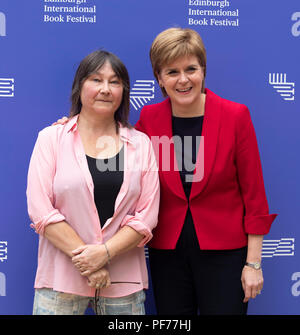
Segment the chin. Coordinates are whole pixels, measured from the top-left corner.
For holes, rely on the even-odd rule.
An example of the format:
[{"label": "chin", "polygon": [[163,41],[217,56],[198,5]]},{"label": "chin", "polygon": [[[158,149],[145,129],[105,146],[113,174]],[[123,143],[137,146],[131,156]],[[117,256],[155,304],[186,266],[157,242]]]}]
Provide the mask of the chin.
[{"label": "chin", "polygon": [[193,105],[196,101],[196,99],[187,98],[185,99],[176,99],[176,103],[181,106],[186,106]]}]

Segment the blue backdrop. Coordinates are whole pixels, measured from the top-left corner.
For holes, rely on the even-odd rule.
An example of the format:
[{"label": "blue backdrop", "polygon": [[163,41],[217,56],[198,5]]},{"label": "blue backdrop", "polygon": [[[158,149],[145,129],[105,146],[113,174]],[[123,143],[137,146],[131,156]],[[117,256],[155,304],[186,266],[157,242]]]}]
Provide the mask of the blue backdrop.
[{"label": "blue backdrop", "polygon": [[[263,264],[265,283],[262,294],[249,303],[249,314],[300,314],[300,256],[297,252],[297,244],[300,231],[298,210],[300,197],[299,156],[299,103],[297,83],[300,79],[300,0],[280,1],[240,0],[216,1],[181,0],[122,0],[37,0],[33,1],[15,0],[0,0],[0,141],[2,157],[1,161],[0,236],[0,314],[32,314],[33,286],[36,268],[38,237],[29,226],[25,195],[28,164],[38,131],[69,112],[69,96],[74,73],[81,59],[89,53],[101,47],[116,53],[127,65],[131,78],[131,123],[136,123],[143,105],[162,101],[162,96],[153,76],[148,54],[152,40],[161,31],[172,26],[190,27],[198,31],[203,38],[207,51],[207,73],[206,86],[222,97],[245,104],[249,107],[258,138],[270,211],[279,215],[264,242],[263,253]],[[148,290],[147,313],[154,313],[152,291]],[[146,85],[142,92],[137,83]]]}]

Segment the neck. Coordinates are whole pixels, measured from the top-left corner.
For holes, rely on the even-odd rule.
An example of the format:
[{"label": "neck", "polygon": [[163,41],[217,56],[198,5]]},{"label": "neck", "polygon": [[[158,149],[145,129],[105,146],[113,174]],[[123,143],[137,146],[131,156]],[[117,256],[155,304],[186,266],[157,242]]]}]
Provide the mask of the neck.
[{"label": "neck", "polygon": [[174,105],[171,100],[172,112],[173,117],[174,116],[181,117],[187,117],[185,118],[192,117],[200,116],[204,115],[205,109],[205,104],[206,94],[202,93],[199,98],[193,105],[182,106]]},{"label": "neck", "polygon": [[78,118],[78,124],[79,130],[82,130],[90,132],[98,136],[113,134],[116,134],[117,132],[116,122],[113,115],[106,116],[104,115],[92,115],[84,112],[84,110],[81,110],[81,111]]}]

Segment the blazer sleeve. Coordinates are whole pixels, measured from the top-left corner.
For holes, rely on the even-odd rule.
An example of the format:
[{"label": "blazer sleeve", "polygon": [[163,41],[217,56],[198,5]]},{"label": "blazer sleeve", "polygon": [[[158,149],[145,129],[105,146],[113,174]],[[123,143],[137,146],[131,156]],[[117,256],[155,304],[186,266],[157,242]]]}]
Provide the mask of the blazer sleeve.
[{"label": "blazer sleeve", "polygon": [[146,151],[142,154],[146,155],[146,159],[143,160],[141,178],[141,191],[136,206],[134,215],[127,215],[121,225],[122,227],[127,225],[134,229],[144,236],[144,237],[137,247],[142,247],[152,239],[152,230],[157,225],[160,196],[160,189],[158,171],[156,160],[152,145],[149,139],[144,135],[143,135],[146,145],[141,148]]},{"label": "blazer sleeve", "polygon": [[27,191],[26,189],[28,212],[29,216],[32,221],[31,227],[34,228],[37,233],[43,235],[45,227],[49,224],[64,221],[65,217],[53,206],[54,201],[53,186],[53,181],[55,173],[56,160],[55,149],[53,143],[53,138],[56,132],[53,126],[53,129],[46,128],[40,132],[36,141],[30,161],[27,180]]},{"label": "blazer sleeve", "polygon": [[262,170],[260,158],[255,131],[251,119],[249,110],[246,106],[242,106],[240,113],[238,113],[238,118],[236,128],[236,144],[237,148],[236,155],[236,161],[238,178],[241,192],[245,208],[244,221],[245,232],[248,234],[258,234],[263,235],[268,233],[272,223],[278,214],[269,214],[269,210],[265,190]]}]

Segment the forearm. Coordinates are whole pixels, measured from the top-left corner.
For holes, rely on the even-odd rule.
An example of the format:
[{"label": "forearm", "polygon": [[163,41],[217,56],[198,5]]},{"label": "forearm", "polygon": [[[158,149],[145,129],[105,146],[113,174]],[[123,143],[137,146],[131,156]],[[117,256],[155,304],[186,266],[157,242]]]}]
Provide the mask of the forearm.
[{"label": "forearm", "polygon": [[264,235],[259,235],[249,234],[248,237],[248,247],[247,258],[247,262],[261,262],[261,258],[262,248],[263,239]]},{"label": "forearm", "polygon": [[75,231],[69,224],[62,220],[61,222],[50,224],[45,227],[44,236],[57,248],[63,252],[70,257],[73,257],[72,251],[80,246],[85,244],[79,236]]},{"label": "forearm", "polygon": [[106,242],[106,245],[111,259],[132,249],[138,245],[142,240],[144,236],[142,235],[132,228],[128,226],[124,226],[110,239]]}]

